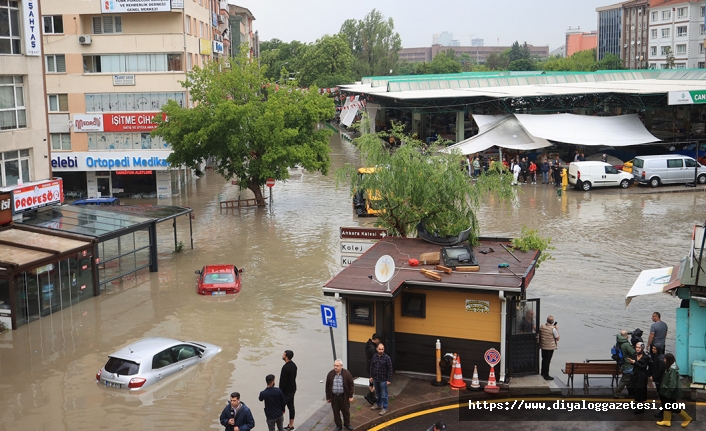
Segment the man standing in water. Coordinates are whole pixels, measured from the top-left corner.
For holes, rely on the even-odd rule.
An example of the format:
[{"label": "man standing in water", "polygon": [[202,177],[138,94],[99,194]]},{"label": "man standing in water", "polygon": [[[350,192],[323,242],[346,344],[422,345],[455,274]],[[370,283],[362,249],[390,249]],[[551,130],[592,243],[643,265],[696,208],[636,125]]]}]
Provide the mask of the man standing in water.
[{"label": "man standing in water", "polygon": [[286,401],[286,405],[289,412],[289,425],[283,428],[286,431],[294,431],[294,423],[295,415],[294,398],[297,387],[296,386],[297,368],[296,364],[292,361],[293,355],[293,351],[289,350],[285,350],[282,356],[282,358],[285,363],[282,367],[280,377],[279,387],[283,393]]}]

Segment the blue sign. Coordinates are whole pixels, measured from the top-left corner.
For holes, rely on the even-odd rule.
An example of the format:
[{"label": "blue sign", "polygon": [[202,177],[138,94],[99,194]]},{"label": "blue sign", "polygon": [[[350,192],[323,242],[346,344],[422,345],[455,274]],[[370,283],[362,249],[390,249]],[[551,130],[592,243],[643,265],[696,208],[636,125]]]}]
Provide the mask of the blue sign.
[{"label": "blue sign", "polygon": [[328,326],[333,328],[337,328],[336,315],[334,306],[321,305],[322,322],[324,326]]}]

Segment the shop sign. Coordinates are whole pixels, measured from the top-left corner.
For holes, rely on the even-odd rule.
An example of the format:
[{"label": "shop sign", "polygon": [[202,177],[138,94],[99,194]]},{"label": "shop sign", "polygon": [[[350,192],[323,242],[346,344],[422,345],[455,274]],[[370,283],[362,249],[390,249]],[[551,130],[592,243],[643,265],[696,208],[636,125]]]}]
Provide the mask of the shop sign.
[{"label": "shop sign", "polygon": [[140,175],[149,173],[153,170],[168,170],[170,165],[166,158],[172,153],[167,150],[139,150],[130,152],[114,151],[103,151],[75,152],[64,155],[60,154],[52,154],[51,165],[54,171],[115,171],[119,175]]},{"label": "shop sign", "polygon": [[205,55],[211,55],[212,53],[211,45],[210,40],[206,39],[200,38],[200,54]]},{"label": "shop sign", "polygon": [[213,40],[213,52],[219,54],[223,54],[224,50],[223,43],[218,41]]},{"label": "shop sign", "polygon": [[25,35],[25,50],[24,55],[29,56],[41,56],[40,37],[40,20],[38,8],[39,2],[38,0],[22,0],[23,8],[23,15]]},{"label": "shop sign", "polygon": [[151,131],[157,128],[157,124],[152,122],[155,116],[162,114],[158,112],[154,112],[150,113],[128,113],[115,114],[109,113],[103,114],[105,132],[134,132]]},{"label": "shop sign", "polygon": [[105,0],[100,2],[101,6],[101,13],[107,13],[111,14],[124,13],[149,12],[171,12],[171,0]]},{"label": "shop sign", "polygon": [[44,182],[38,183],[30,186],[18,188],[12,191],[12,208],[13,214],[17,214],[32,209],[63,202],[63,185],[62,180],[52,180]]},{"label": "shop sign", "polygon": [[72,124],[73,124],[74,132],[89,132],[104,131],[103,126],[103,114],[74,114]]},{"label": "shop sign", "polygon": [[171,8],[174,9],[184,9],[184,0],[171,0]]},{"label": "shop sign", "polygon": [[12,222],[11,197],[11,193],[6,193],[4,194],[0,194],[0,225],[6,224]]},{"label": "shop sign", "polygon": [[466,311],[470,312],[483,313],[490,313],[490,302],[481,300],[466,299],[465,303],[465,307]]},{"label": "shop sign", "polygon": [[692,91],[672,91],[668,92],[668,105],[681,105],[702,104],[706,104],[706,90],[696,90]]},{"label": "shop sign", "polygon": [[363,239],[378,240],[382,239],[387,236],[387,230],[383,228],[372,228],[350,227],[340,227],[340,239]]},{"label": "shop sign", "polygon": [[135,86],[135,75],[113,75],[113,85],[116,86]]}]

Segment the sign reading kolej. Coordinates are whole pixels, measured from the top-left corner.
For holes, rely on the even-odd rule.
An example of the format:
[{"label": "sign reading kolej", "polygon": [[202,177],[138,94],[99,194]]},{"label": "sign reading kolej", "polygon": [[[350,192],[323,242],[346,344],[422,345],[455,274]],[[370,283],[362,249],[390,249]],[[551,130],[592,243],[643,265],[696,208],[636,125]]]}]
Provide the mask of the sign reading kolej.
[{"label": "sign reading kolej", "polygon": [[681,105],[702,104],[706,104],[706,90],[695,90],[691,91],[670,91],[668,94],[668,105]]},{"label": "sign reading kolej", "polygon": [[101,13],[120,13],[143,12],[171,12],[171,0],[101,0]]}]

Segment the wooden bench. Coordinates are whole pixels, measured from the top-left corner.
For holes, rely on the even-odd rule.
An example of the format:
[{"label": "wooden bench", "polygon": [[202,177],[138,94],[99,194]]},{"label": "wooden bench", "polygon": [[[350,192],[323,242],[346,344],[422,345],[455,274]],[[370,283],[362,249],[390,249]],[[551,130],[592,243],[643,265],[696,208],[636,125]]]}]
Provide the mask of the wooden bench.
[{"label": "wooden bench", "polygon": [[584,374],[584,387],[589,387],[589,375],[599,376],[611,376],[611,389],[617,384],[622,372],[616,362],[611,360],[598,360],[600,361],[575,362],[568,362],[562,372],[568,376],[567,385],[568,387],[570,385],[573,390],[574,378],[574,374]]}]

